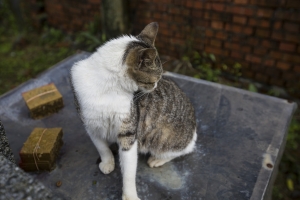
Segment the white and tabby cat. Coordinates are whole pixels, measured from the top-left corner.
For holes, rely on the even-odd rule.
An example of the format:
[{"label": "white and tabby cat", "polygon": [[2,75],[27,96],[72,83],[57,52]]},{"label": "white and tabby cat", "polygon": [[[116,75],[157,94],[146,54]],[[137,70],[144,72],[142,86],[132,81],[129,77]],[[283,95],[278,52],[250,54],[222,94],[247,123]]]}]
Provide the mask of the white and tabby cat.
[{"label": "white and tabby cat", "polygon": [[105,175],[114,170],[115,162],[113,155],[109,147],[110,143],[117,142],[119,146],[119,153],[123,179],[123,200],[138,200],[135,179],[137,166],[138,152],[149,153],[148,163],[150,167],[158,167],[179,156],[192,152],[197,138],[194,110],[189,100],[181,90],[171,81],[162,76],[162,66],[154,43],[158,29],[158,24],[154,22],[147,25],[138,36],[123,36],[107,42],[88,58],[74,64],[71,70],[71,79],[77,108],[87,132],[97,149],[101,158],[100,169]]}]

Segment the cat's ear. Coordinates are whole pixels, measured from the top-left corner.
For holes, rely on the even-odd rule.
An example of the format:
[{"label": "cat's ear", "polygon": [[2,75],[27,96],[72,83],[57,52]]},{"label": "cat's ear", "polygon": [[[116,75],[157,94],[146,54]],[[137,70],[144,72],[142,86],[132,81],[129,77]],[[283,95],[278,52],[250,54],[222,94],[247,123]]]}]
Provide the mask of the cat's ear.
[{"label": "cat's ear", "polygon": [[155,39],[158,31],[158,27],[159,27],[157,22],[153,22],[149,24],[142,30],[142,32],[137,36],[139,37],[147,43],[148,43],[154,46]]}]

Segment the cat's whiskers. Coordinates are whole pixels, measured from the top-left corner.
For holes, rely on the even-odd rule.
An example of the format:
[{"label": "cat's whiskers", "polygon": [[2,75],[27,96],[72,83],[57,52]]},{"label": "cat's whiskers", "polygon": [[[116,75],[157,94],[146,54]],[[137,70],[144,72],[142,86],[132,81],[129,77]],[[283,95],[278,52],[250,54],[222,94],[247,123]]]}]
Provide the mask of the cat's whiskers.
[{"label": "cat's whiskers", "polygon": [[134,95],[133,100],[135,100],[135,99],[139,98],[139,96],[143,95],[143,91],[140,91]]},{"label": "cat's whiskers", "polygon": [[133,100],[135,102],[142,97],[145,93],[141,92],[136,96],[135,97]]},{"label": "cat's whiskers", "polygon": [[140,99],[146,94],[150,94],[148,93],[141,92],[137,94],[143,93],[132,100],[135,102]]},{"label": "cat's whiskers", "polygon": [[164,62],[160,64],[163,65],[169,61],[171,60],[167,60]]}]

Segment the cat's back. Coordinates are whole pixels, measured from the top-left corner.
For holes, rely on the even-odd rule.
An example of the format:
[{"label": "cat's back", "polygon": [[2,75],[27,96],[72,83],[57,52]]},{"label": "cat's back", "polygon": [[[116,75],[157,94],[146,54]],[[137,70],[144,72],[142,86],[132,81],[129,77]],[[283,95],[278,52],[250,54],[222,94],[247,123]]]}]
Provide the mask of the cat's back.
[{"label": "cat's back", "polygon": [[183,150],[192,139],[196,128],[196,123],[194,109],[189,99],[174,82],[165,77],[163,77],[158,83],[157,88],[139,101],[140,118],[139,131],[139,138],[141,146],[145,145],[145,149],[161,149],[165,151],[172,150]]}]

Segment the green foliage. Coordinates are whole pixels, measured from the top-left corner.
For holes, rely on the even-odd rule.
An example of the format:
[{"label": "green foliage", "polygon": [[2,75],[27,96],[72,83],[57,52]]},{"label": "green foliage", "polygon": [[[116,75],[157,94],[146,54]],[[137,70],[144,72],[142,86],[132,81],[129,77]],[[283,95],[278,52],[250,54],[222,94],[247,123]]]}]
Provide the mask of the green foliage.
[{"label": "green foliage", "polygon": [[49,27],[44,27],[44,29],[42,35],[39,39],[40,44],[43,45],[54,45],[59,42],[65,39],[63,32],[57,29]]},{"label": "green foliage", "polygon": [[234,76],[236,77],[240,77],[241,75],[241,70],[242,66],[238,63],[236,63],[232,66],[229,67],[228,65],[224,64],[220,65],[223,67],[219,67],[217,60],[214,54],[207,53],[203,52],[201,55],[198,51],[193,51],[193,53],[189,56],[184,56],[181,58],[181,62],[186,63],[182,65],[185,66],[192,66],[194,70],[193,75],[193,77],[202,79],[215,82],[219,82],[219,79],[223,72],[229,73]]},{"label": "green foliage", "polygon": [[252,83],[250,83],[248,87],[248,90],[252,92],[258,92],[257,87]]},{"label": "green foliage", "polygon": [[14,17],[14,16],[10,10],[9,0],[3,0],[1,1],[0,2],[0,25],[1,23],[0,30],[0,35],[7,34],[11,34],[17,31],[17,25],[16,20]]},{"label": "green foliage", "polygon": [[231,67],[229,67],[225,64],[222,64],[222,71],[227,73],[235,77],[236,77],[236,81],[239,77],[243,76],[242,75],[241,71],[242,67],[240,63],[233,63],[235,64]]},{"label": "green foliage", "polygon": [[300,136],[300,121],[293,119],[291,122],[289,129],[288,135],[287,138],[287,148],[289,148],[293,150],[295,150],[299,148]]},{"label": "green foliage", "polygon": [[85,30],[73,35],[74,45],[78,47],[87,51],[95,51],[97,47],[101,46],[106,40],[106,35],[100,31],[99,26],[100,28],[100,20],[99,16],[96,16],[94,21],[89,23],[85,28]]}]

